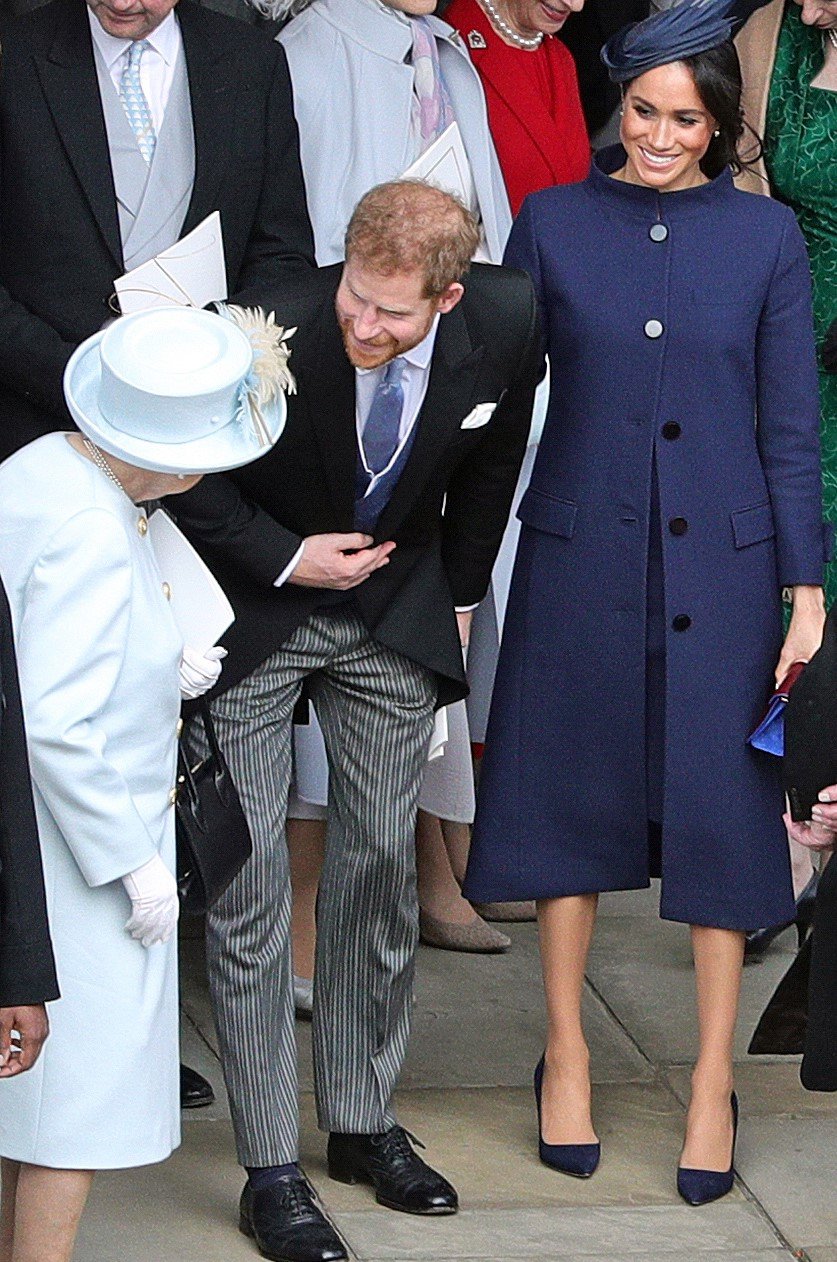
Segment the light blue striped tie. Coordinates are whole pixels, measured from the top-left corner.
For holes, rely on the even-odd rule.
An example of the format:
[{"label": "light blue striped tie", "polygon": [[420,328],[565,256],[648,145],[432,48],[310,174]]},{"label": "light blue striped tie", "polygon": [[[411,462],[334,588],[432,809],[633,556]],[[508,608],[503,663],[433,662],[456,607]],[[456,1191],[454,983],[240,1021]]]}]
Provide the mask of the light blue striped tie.
[{"label": "light blue striped tie", "polygon": [[401,357],[397,357],[389,362],[376,387],[362,436],[363,448],[367,466],[373,475],[382,473],[391,461],[398,447],[400,439],[400,426],[404,400],[402,380],[406,362]]},{"label": "light blue striped tie", "polygon": [[150,165],[154,154],[157,139],[148,102],[142,88],[140,77],[140,63],[143,53],[151,46],[147,40],[131,42],[128,52],[128,60],[121,77],[119,95],[144,160]]}]

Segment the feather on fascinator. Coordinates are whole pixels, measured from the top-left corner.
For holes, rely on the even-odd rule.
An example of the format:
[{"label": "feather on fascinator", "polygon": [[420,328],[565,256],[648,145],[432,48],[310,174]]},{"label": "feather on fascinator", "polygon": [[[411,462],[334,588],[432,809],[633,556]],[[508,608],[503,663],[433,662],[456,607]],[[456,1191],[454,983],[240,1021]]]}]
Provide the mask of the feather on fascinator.
[{"label": "feather on fascinator", "polygon": [[246,308],[231,304],[219,304],[217,308],[218,314],[231,321],[245,333],[253,349],[253,360],[250,371],[239,387],[237,420],[244,424],[261,444],[267,446],[270,441],[270,431],[263,414],[282,391],[288,394],[296,394],[296,382],[288,366],[290,351],[286,343],[296,331],[276,324],[274,311],[267,314],[259,308]]},{"label": "feather on fascinator", "polygon": [[610,80],[619,83],[629,81],[654,68],[708,51],[727,41],[748,18],[769,0],[684,0],[673,7],[654,14],[641,22],[629,24],[607,42],[601,52],[601,58],[607,68]]}]

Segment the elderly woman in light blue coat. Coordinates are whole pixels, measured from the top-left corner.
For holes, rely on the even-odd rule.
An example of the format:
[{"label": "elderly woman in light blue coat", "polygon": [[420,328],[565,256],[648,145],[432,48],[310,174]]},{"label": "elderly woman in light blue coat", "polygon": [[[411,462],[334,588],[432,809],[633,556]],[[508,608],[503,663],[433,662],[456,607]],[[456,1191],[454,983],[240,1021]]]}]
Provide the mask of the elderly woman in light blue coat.
[{"label": "elderly woman in light blue coat", "polygon": [[[135,1166],[164,1160],[179,1142],[178,1023],[174,795],[180,702],[210,687],[220,673],[219,649],[202,654],[184,647],[169,601],[170,591],[155,559],[144,502],[192,487],[203,473],[245,463],[267,449],[236,416],[254,356],[248,336],[230,321],[204,311],[167,311],[125,317],[81,346],[70,361],[65,381],[68,403],[82,433],[44,435],[0,466],[0,565],[12,612],[49,911],[61,992],[51,1011],[52,1032],[43,1054],[30,1073],[0,1083],[0,1151],[3,1181],[0,1262],[21,1258],[69,1259],[94,1170]],[[279,436],[284,412],[262,407],[271,442]]]}]

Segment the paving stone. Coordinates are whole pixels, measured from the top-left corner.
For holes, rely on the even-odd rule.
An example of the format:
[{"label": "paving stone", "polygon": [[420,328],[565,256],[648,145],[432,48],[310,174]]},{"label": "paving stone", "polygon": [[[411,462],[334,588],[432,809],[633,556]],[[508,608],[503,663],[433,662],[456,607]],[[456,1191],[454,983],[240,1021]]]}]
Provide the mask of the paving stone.
[{"label": "paving stone", "polygon": [[[837,1117],[837,1093],[814,1093],[804,1090],[799,1079],[799,1064],[802,1057],[789,1057],[778,1060],[750,1057],[736,1066],[736,1088],[742,1107],[742,1117],[749,1118],[760,1116]],[[690,1092],[690,1067],[677,1067],[667,1070],[666,1078],[682,1103],[687,1104]]]},{"label": "paving stone", "polygon": [[598,917],[614,915],[621,916],[635,916],[647,919],[659,919],[660,881],[654,879],[648,889],[607,893],[599,896]]},{"label": "paving stone", "polygon": [[[697,1052],[693,969],[688,927],[670,922],[629,916],[609,915],[598,920],[591,951],[588,976],[622,1026],[655,1064],[691,1064]],[[745,968],[736,1045],[736,1058],[746,1060],[746,1049],[761,1012],[790,963],[792,953],[778,947],[771,950],[764,959]]]},{"label": "paving stone", "polygon": [[256,1262],[258,1256],[251,1243],[237,1230],[237,1206],[243,1178],[236,1164],[230,1124],[218,1121],[184,1126],[184,1144],[167,1162],[134,1170],[97,1174],[88,1209],[82,1220],[74,1262],[201,1262]]},{"label": "paving stone", "polygon": [[[401,1081],[404,1087],[526,1085],[543,1050],[545,1022],[543,993],[537,956],[535,925],[507,926],[514,931],[515,945],[505,957],[466,956],[450,961],[451,953],[427,948],[419,951],[411,1041]],[[599,999],[587,989],[583,1005],[585,1025],[592,1052],[592,1075],[596,1082],[643,1080],[653,1076],[653,1069]]]},{"label": "paving stone", "polygon": [[[603,1146],[602,1164],[591,1180],[574,1180],[544,1166],[537,1157],[537,1125],[532,1091],[523,1089],[495,1089],[398,1092],[397,1105],[400,1122],[428,1146],[424,1158],[450,1178],[459,1191],[461,1205],[469,1208],[678,1204],[674,1174],[682,1141],[683,1111],[665,1088],[652,1084],[607,1084],[596,1089],[594,1115]],[[372,1193],[368,1186],[345,1186],[326,1178],[324,1137],[316,1135],[313,1102],[309,1096],[303,1103],[303,1160],[307,1172],[330,1209],[362,1211],[370,1206]]]},{"label": "paving stone", "polygon": [[182,1116],[183,1123],[215,1121],[222,1119],[229,1119],[230,1113],[220,1062],[216,1054],[209,1046],[201,1034],[186,1016],[181,1016],[180,1051],[181,1061],[208,1079],[212,1085],[215,1092],[216,1100],[211,1106],[183,1111]]},{"label": "paving stone", "polygon": [[[837,1149],[837,1096],[806,1093],[798,1082],[798,1058],[748,1058],[745,1050],[753,1025],[793,955],[793,934],[786,934],[764,960],[746,970],[736,1076],[743,1116],[737,1163],[744,1183],[721,1203],[695,1211],[676,1197],[675,1178],[694,1043],[694,979],[686,927],[659,922],[657,884],[649,890],[603,896],[591,963],[592,988],[585,994],[585,1018],[592,1046],[596,1121],[604,1146],[602,1166],[590,1182],[567,1179],[539,1164],[531,1071],[542,1049],[544,1019],[535,925],[510,925],[514,948],[503,957],[476,957],[423,949],[418,962],[414,1035],[397,1102],[401,1121],[428,1144],[426,1156],[458,1185],[464,1209],[456,1218],[427,1221],[377,1208],[370,1189],[331,1183],[325,1168],[325,1137],[316,1130],[311,1083],[311,1026],[297,1023],[302,1087],[302,1161],[318,1192],[364,1262],[526,1262],[535,1257],[551,1262],[778,1262],[791,1256],[778,1232],[811,1262],[837,1262],[837,1209],[833,1195],[834,1153]],[[258,1253],[237,1230],[237,1204],[243,1178],[236,1161],[206,983],[200,926],[181,940],[184,1058],[214,1083],[219,1103],[184,1115],[184,1147],[165,1164],[98,1177],[74,1262],[253,1262]]]},{"label": "paving stone", "polygon": [[453,1217],[416,1221],[381,1209],[336,1215],[335,1219],[356,1255],[365,1262],[439,1262],[443,1259],[527,1259],[600,1258],[612,1262],[616,1259],[664,1258],[668,1262],[680,1255],[705,1262],[706,1255],[721,1254],[731,1262],[739,1251],[743,1256],[768,1253],[759,1262],[779,1261],[784,1256],[773,1233],[755,1208],[746,1203],[710,1205],[696,1211],[686,1206],[675,1207],[567,1209],[558,1212],[541,1209],[464,1211]]},{"label": "paving stone", "polygon": [[[702,1251],[697,1255],[701,1262],[780,1262],[798,1256],[777,1244],[776,1248],[751,1251]],[[666,1262],[695,1262],[696,1255],[692,1250],[660,1253],[656,1250],[652,1253],[643,1254],[619,1252],[609,1255],[609,1262],[658,1262],[662,1255]],[[514,1257],[500,1257],[488,1258],[483,1255],[478,1257],[458,1258],[456,1262],[531,1262],[519,1254]],[[551,1252],[546,1257],[546,1262],[573,1262],[579,1254],[572,1252]],[[822,1261],[816,1251],[811,1256],[811,1262],[837,1262],[837,1252],[823,1256]],[[386,1262],[386,1258],[369,1258],[365,1262]],[[418,1259],[400,1259],[399,1262],[419,1262]]]},{"label": "paving stone", "polygon": [[797,1247],[807,1248],[814,1246],[837,1248],[837,1198],[834,1194],[835,1166],[837,1159],[837,1116],[826,1117],[771,1118],[751,1118],[742,1132],[735,1165],[745,1183],[784,1236]]}]

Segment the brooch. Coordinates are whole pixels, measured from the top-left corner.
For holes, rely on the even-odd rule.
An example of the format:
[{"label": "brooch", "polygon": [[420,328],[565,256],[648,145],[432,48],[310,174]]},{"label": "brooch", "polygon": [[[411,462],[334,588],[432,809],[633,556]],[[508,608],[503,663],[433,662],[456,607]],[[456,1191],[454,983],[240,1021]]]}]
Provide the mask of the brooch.
[{"label": "brooch", "polygon": [[487,49],[487,44],[485,38],[479,30],[471,30],[467,36],[467,40],[469,48],[474,49]]}]

